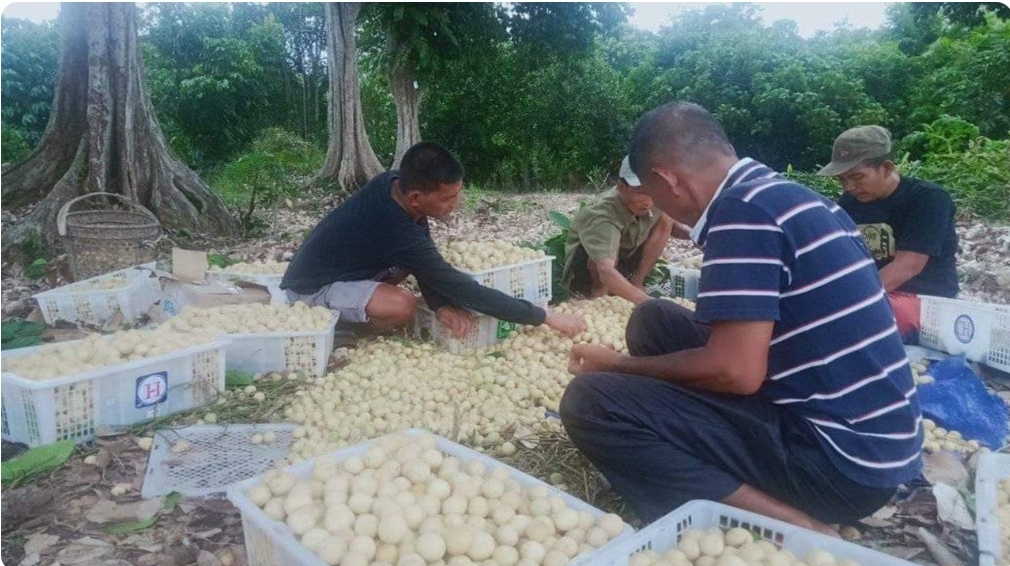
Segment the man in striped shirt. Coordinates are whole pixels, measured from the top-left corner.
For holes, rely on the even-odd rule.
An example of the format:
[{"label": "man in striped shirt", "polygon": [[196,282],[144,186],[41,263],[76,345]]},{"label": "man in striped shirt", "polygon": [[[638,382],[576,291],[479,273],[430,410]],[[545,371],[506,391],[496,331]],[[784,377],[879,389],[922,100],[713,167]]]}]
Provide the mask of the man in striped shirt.
[{"label": "man in striped shirt", "polygon": [[576,375],[561,402],[561,417],[571,438],[645,521],[651,521],[692,499],[715,500],[819,531],[830,532],[828,524],[854,521],[882,507],[900,484],[916,477],[920,472],[921,415],[907,359],[873,261],[854,223],[837,205],[750,159],[738,159],[720,124],[699,105],[677,102],[654,109],[639,120],[630,145],[631,166],[658,207],[677,221],[693,226],[692,239],[705,251],[696,310],[693,314],[668,301],[652,300],[637,306],[626,328],[630,357],[599,346],[577,345],[571,350],[570,371]]}]

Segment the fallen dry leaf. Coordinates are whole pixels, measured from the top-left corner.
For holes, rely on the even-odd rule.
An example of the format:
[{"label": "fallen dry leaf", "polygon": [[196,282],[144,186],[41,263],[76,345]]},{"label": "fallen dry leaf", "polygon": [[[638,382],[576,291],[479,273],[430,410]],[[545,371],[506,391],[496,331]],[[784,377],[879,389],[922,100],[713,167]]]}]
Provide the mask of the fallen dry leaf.
[{"label": "fallen dry leaf", "polygon": [[163,498],[159,497],[146,500],[142,500],[128,503],[119,503],[106,499],[100,501],[83,515],[90,522],[100,524],[131,521],[148,519],[155,515],[162,507],[164,503]]},{"label": "fallen dry leaf", "polygon": [[60,537],[45,533],[33,533],[24,544],[24,550],[26,554],[34,554],[38,555],[42,553],[46,550],[60,541]]},{"label": "fallen dry leaf", "polygon": [[91,537],[85,537],[69,542],[67,546],[56,555],[56,560],[63,565],[70,565],[83,564],[96,561],[107,554],[114,552],[114,547],[108,543]]},{"label": "fallen dry leaf", "polygon": [[945,484],[956,487],[960,487],[966,484],[969,478],[969,472],[959,457],[947,451],[940,451],[932,454],[924,454],[922,458],[923,464],[923,477],[932,484]]},{"label": "fallen dry leaf", "polygon": [[919,527],[916,532],[917,535],[939,566],[964,566],[964,564],[941,542],[934,535],[923,528]]},{"label": "fallen dry leaf", "polygon": [[975,522],[962,497],[956,488],[946,484],[940,483],[933,486],[933,492],[937,505],[937,516],[939,520],[965,530],[974,530]]}]

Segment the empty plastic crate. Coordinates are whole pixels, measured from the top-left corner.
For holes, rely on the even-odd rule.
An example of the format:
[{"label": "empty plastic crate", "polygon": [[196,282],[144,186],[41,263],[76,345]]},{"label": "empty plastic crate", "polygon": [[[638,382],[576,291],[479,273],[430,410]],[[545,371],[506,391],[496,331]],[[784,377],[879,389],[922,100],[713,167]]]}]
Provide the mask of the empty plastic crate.
[{"label": "empty plastic crate", "polygon": [[1007,306],[922,295],[921,299],[919,345],[957,355],[963,355],[969,359],[1010,373],[1010,306]]},{"label": "empty plastic crate", "polygon": [[671,294],[674,297],[679,297],[690,300],[696,300],[698,294],[700,275],[699,270],[670,266],[669,269],[670,274]]}]

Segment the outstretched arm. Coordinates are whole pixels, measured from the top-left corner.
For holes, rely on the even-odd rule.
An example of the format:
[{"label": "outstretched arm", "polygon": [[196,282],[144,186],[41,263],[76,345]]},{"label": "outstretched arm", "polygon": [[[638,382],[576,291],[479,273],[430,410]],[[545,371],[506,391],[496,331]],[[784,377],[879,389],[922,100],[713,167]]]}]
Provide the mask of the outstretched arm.
[{"label": "outstretched arm", "polygon": [[623,298],[635,304],[638,304],[650,298],[641,288],[627,279],[616,269],[616,259],[603,259],[593,263],[590,267],[591,270],[595,267],[601,285],[606,292]]},{"label": "outstretched arm", "polygon": [[643,245],[641,258],[635,272],[631,278],[630,282],[637,287],[643,288],[645,279],[655,266],[669,240],[674,224],[674,220],[667,215],[661,213],[660,218],[652,228],[646,241]]}]

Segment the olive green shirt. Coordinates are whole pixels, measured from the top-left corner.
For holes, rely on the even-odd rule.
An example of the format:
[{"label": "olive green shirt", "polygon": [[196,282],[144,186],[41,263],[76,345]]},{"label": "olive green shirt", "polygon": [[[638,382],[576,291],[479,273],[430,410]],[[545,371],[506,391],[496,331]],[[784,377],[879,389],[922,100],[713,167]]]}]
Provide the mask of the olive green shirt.
[{"label": "olive green shirt", "polygon": [[565,252],[565,266],[561,283],[570,288],[577,271],[586,271],[586,265],[578,265],[577,257],[581,248],[586,256],[593,261],[608,259],[620,260],[631,256],[645,243],[652,229],[661,216],[655,206],[646,216],[635,216],[625,205],[616,188],[611,188],[598,197],[595,201],[577,211],[571,221]]}]

